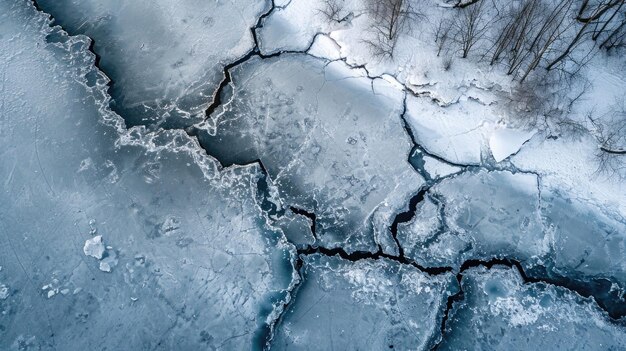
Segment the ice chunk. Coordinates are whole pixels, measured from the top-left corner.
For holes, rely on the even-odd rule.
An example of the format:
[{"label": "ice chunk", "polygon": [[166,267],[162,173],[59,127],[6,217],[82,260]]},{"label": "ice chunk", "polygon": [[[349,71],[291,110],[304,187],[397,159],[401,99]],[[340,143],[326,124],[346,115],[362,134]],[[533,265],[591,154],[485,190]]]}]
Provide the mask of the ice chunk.
[{"label": "ice chunk", "polygon": [[566,289],[541,283],[524,284],[516,270],[496,266],[490,270],[483,268],[472,269],[464,273],[462,283],[465,299],[455,303],[447,321],[445,337],[439,349],[446,350],[510,350],[514,349],[535,350],[543,350],[557,348],[567,350],[621,350],[626,348],[626,329],[621,325],[611,322],[606,314],[590,299],[585,299]]},{"label": "ice chunk", "polygon": [[431,277],[413,267],[386,260],[362,260],[353,262],[334,257],[314,255],[303,257],[304,281],[298,291],[294,301],[284,315],[272,343],[272,350],[300,350],[313,348],[323,350],[337,349],[341,350],[426,349],[439,339],[442,312],[445,308],[448,295],[456,291],[456,281],[451,273]]},{"label": "ice chunk", "polygon": [[214,92],[223,78],[223,66],[245,55],[254,45],[251,30],[261,13],[269,9],[270,1],[243,0],[174,2],[166,0],[151,1],[145,0],[126,0],[101,2],[97,0],[38,0],[38,4],[44,11],[53,15],[56,22],[71,34],[84,34],[95,40],[94,51],[100,58],[100,66],[113,83],[111,93],[114,100],[114,107],[130,125],[161,123],[165,122],[171,126],[189,125],[202,118]]},{"label": "ice chunk", "polygon": [[460,172],[462,168],[448,164],[448,163],[440,161],[433,157],[427,156],[423,156],[424,164],[424,168],[427,173],[434,179],[448,176],[452,174]]},{"label": "ice chunk", "polygon": [[112,268],[116,266],[118,262],[117,255],[114,250],[107,250],[106,256],[99,262],[99,269],[104,272],[111,272]]},{"label": "ice chunk", "polygon": [[503,127],[494,130],[489,140],[489,145],[493,156],[498,163],[502,161],[519,150],[525,142],[527,142],[537,131],[527,131]]},{"label": "ice chunk", "polygon": [[[84,36],[68,37],[58,29],[50,29],[48,17],[36,10],[30,1],[0,1],[0,117],[0,191],[5,201],[0,201],[0,258],[3,268],[1,282],[11,288],[11,296],[0,303],[9,313],[0,315],[0,350],[7,350],[24,341],[24,335],[36,335],[31,349],[84,350],[102,349],[104,339],[108,349],[253,349],[264,345],[272,317],[283,305],[294,276],[293,263],[295,251],[279,231],[269,226],[258,205],[257,183],[263,174],[257,165],[223,169],[182,131],[147,132],[144,128],[124,129],[120,117],[109,111],[106,80],[94,67],[88,41]],[[117,266],[113,267],[113,250],[105,250],[101,262],[112,268],[110,274],[102,274],[84,258],[82,234],[96,228],[92,219],[98,222],[98,230],[106,233],[105,242],[115,243]],[[136,20],[156,21],[150,10]],[[119,11],[137,9],[139,2],[120,7]],[[211,7],[230,3],[209,1]],[[65,288],[76,293],[59,296]],[[175,7],[187,8],[186,4],[170,4]],[[91,160],[90,167],[84,167],[86,158]],[[102,249],[98,243],[97,257]],[[45,298],[49,293],[54,301]]]},{"label": "ice chunk", "polygon": [[316,214],[316,234],[321,244],[334,247],[341,245],[349,251],[360,250],[376,251],[378,243],[391,251],[395,245],[389,234],[388,228],[396,212],[405,207],[412,194],[416,193],[423,180],[407,162],[412,144],[400,117],[402,110],[402,92],[389,82],[379,79],[373,81],[363,76],[361,71],[351,69],[342,62],[329,63],[310,56],[298,54],[284,54],[279,57],[264,60],[253,59],[231,71],[234,95],[222,98],[230,103],[212,115],[206,132],[199,135],[202,145],[225,164],[246,164],[258,159],[262,162],[285,204]]},{"label": "ice chunk", "polygon": [[308,52],[309,54],[314,56],[331,60],[337,60],[341,58],[340,48],[338,44],[332,39],[326,35],[318,35],[315,40]]},{"label": "ice chunk", "polygon": [[6,285],[2,284],[0,284],[0,300],[5,300],[8,298],[9,294],[9,289]]},{"label": "ice chunk", "polygon": [[86,240],[83,249],[85,255],[93,257],[99,260],[102,259],[105,250],[101,235],[98,235],[90,239]]}]

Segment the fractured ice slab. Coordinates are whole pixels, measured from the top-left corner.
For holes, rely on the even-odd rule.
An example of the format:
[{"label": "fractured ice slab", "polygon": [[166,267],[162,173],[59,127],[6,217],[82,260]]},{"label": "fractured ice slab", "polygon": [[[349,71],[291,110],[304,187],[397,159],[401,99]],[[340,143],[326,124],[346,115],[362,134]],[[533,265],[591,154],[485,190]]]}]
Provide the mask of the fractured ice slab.
[{"label": "fractured ice slab", "polygon": [[313,43],[307,53],[310,55],[321,58],[332,60],[337,60],[341,58],[341,54],[339,45],[332,39],[326,35],[317,35]]},{"label": "fractured ice slab", "polygon": [[[261,28],[257,29],[257,35],[259,39],[259,48],[262,53],[267,54],[288,50],[293,51],[301,51],[306,49],[312,42],[317,33],[328,32],[334,29],[345,27],[348,23],[340,23],[327,19],[322,12],[326,6],[325,2],[320,0],[291,0],[285,7],[276,9],[267,17],[264,20]],[[349,19],[353,14],[349,9],[351,0],[336,0],[335,3],[339,5],[342,9],[337,15],[339,19],[344,18]]]},{"label": "fractured ice slab", "polygon": [[486,145],[486,141],[493,127],[489,123],[501,118],[491,109],[485,109],[484,106],[473,100],[464,100],[442,107],[426,98],[420,98],[409,95],[407,99],[407,109],[406,118],[420,144],[428,151],[449,161],[459,164],[480,164],[482,159],[482,150]]},{"label": "fractured ice slab", "polygon": [[[237,167],[220,171],[216,161],[207,157],[185,133],[173,131],[151,134],[138,127],[130,131],[120,129],[122,119],[107,109],[106,80],[93,66],[94,57],[86,51],[90,43],[83,37],[69,38],[49,25],[46,17],[36,11],[29,0],[0,2],[0,97],[0,191],[4,200],[0,201],[0,282],[9,289],[0,301],[0,350],[10,350],[19,346],[37,350],[94,350],[103,348],[124,350],[165,349],[250,349],[264,344],[273,315],[286,300],[286,291],[292,283],[294,251],[280,232],[269,227],[259,208],[256,189],[261,172],[257,166]],[[106,233],[106,250],[101,261],[85,257],[83,245],[95,232]],[[111,268],[110,274],[98,270],[103,261]],[[54,37],[54,44],[45,39]]]},{"label": "fractured ice slab", "polygon": [[442,216],[438,216],[438,222],[428,223],[422,216],[431,217],[436,215],[435,205],[428,201],[420,207],[413,221],[399,227],[397,236],[409,256],[425,266],[446,266],[459,267],[463,261],[471,258],[488,259],[494,257],[507,257],[525,260],[544,255],[549,249],[549,241],[544,235],[541,219],[537,176],[531,174],[513,173],[506,171],[481,171],[467,172],[449,178],[434,186],[430,192],[443,207]]},{"label": "fractured ice slab", "polygon": [[363,76],[361,71],[348,68],[343,62],[327,63],[311,56],[296,54],[285,54],[278,57],[263,60],[253,59],[235,68],[232,72],[233,83],[229,93],[221,98],[226,103],[212,115],[207,124],[207,131],[199,135],[202,145],[225,164],[246,164],[260,159],[279,191],[281,197],[287,204],[317,214],[316,231],[321,243],[333,247],[341,245],[348,250],[376,250],[379,243],[385,250],[393,251],[395,247],[388,230],[396,212],[403,208],[424,181],[407,162],[412,145],[401,120],[403,93],[393,85],[381,79],[371,80]]},{"label": "fractured ice slab", "polygon": [[436,179],[449,176],[449,175],[460,172],[463,169],[460,167],[451,165],[447,163],[440,161],[435,158],[428,156],[423,156],[424,164],[424,170],[428,173],[431,178]]},{"label": "fractured ice slab", "polygon": [[285,313],[272,342],[272,350],[382,350],[391,348],[402,350],[426,350],[439,340],[441,320],[448,296],[456,292],[457,284],[452,273],[430,276],[417,270],[413,267],[386,260],[362,260],[355,262],[316,254],[303,257],[304,280],[299,288],[295,299]]},{"label": "fractured ice slab", "polygon": [[548,350],[557,348],[561,350],[622,350],[626,348],[626,327],[610,321],[607,315],[590,299],[585,299],[566,289],[541,283],[524,284],[516,270],[496,265],[493,269],[478,268],[465,271],[462,282],[464,300],[455,303],[446,324],[446,334],[440,350]]},{"label": "fractured ice slab", "polygon": [[523,144],[527,142],[537,131],[527,131],[503,127],[494,130],[489,139],[489,145],[493,156],[496,162],[500,162],[519,151]]},{"label": "fractured ice slab", "polygon": [[223,67],[251,50],[254,45],[251,30],[261,13],[269,8],[269,1],[259,0],[210,1],[126,0],[107,1],[91,0],[37,0],[38,4],[44,11],[53,15],[56,22],[71,34],[84,34],[95,40],[94,51],[101,57],[100,66],[113,82],[111,93],[114,100],[114,108],[132,125],[157,123],[167,121],[169,125],[189,125],[198,118],[202,118],[223,75]]}]

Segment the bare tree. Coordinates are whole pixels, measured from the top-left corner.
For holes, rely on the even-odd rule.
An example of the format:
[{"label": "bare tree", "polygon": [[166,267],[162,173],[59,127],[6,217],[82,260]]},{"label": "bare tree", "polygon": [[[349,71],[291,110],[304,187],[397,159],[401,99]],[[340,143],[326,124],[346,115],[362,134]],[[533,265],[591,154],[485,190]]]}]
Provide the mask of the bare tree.
[{"label": "bare tree", "polygon": [[573,136],[583,134],[588,130],[582,125],[568,117],[574,107],[582,98],[591,86],[590,82],[583,79],[579,76],[563,75],[558,72],[541,70],[542,74],[533,75],[525,84],[517,84],[508,98],[507,106],[513,110],[513,114],[519,117],[519,121],[527,127],[536,128],[552,135],[568,135]]},{"label": "bare tree", "polygon": [[485,9],[485,0],[480,0],[464,7],[459,7],[453,19],[453,26],[454,32],[453,39],[460,47],[462,55],[462,58],[466,58],[476,43],[483,39],[490,25]]},{"label": "bare tree", "polygon": [[582,0],[576,19],[580,22],[585,23],[593,23],[601,18],[605,13],[621,3],[623,4],[624,0],[596,0],[592,1],[586,0]]},{"label": "bare tree", "polygon": [[626,1],[619,1],[616,6],[614,6],[612,11],[608,14],[606,19],[600,19],[596,21],[592,34],[592,40],[596,41],[605,32],[609,31],[613,28],[612,26],[619,17],[620,13],[622,16],[626,13],[622,9]]},{"label": "bare tree", "polygon": [[502,56],[507,56],[509,64],[508,74],[516,73],[521,64],[528,55],[529,45],[533,32],[536,28],[539,21],[539,15],[541,7],[541,0],[524,0],[518,3],[516,2],[510,4],[511,8],[504,16],[504,25],[501,29],[496,37],[492,50],[492,57],[490,61],[491,66],[500,60]]},{"label": "bare tree", "polygon": [[598,47],[608,50],[615,48],[624,47],[626,46],[626,13],[623,13],[621,22],[610,31],[605,39],[601,43]]},{"label": "bare tree", "polygon": [[457,0],[455,4],[454,3],[454,7],[459,8],[463,8],[472,5],[476,3],[481,0]]},{"label": "bare tree", "polygon": [[602,21],[604,16],[608,13],[611,13],[610,10],[623,5],[624,0],[601,0],[594,5],[596,6],[590,6],[588,0],[583,0],[581,7],[578,13],[577,20],[583,24],[578,30],[574,36],[565,47],[566,48],[546,66],[546,69],[550,70],[563,61],[570,55],[577,45],[579,45],[587,34],[591,33],[590,28],[595,24]]},{"label": "bare tree", "polygon": [[375,38],[364,41],[371,46],[375,55],[392,57],[394,52],[399,35],[409,28],[411,21],[422,15],[416,10],[412,4],[411,0],[370,0],[368,6],[369,13],[372,17],[371,32]]},{"label": "bare tree", "polygon": [[622,1],[615,8],[615,9],[602,24],[599,28],[594,29],[592,37],[593,41],[600,41],[599,47],[608,50],[619,47],[626,46],[625,40],[626,36],[626,1]]},{"label": "bare tree", "polygon": [[598,142],[598,150],[596,154],[598,161],[598,172],[611,176],[616,176],[621,179],[626,179],[626,102],[622,101],[613,105],[608,113],[597,118],[593,118],[591,113],[587,116],[592,125],[592,130]]},{"label": "bare tree", "polygon": [[437,46],[437,56],[439,56],[449,40],[451,35],[452,26],[452,22],[445,17],[443,15],[435,28],[434,34],[435,42]]},{"label": "bare tree", "polygon": [[531,57],[530,61],[521,77],[520,82],[524,82],[530,73],[535,70],[550,52],[554,51],[557,44],[569,30],[571,28],[573,21],[567,21],[569,14],[575,0],[561,0],[548,14],[543,20],[533,39],[529,45],[528,52]]},{"label": "bare tree", "polygon": [[317,11],[320,13],[330,22],[335,22],[340,23],[346,21],[350,16],[350,12],[346,11],[345,0],[324,0],[322,7]]}]

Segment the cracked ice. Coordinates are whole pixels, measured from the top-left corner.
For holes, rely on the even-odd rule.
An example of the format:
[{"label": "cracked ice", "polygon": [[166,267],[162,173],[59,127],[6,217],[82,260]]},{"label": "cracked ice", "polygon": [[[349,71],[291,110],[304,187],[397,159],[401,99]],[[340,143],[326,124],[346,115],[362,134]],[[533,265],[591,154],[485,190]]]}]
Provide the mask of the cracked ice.
[{"label": "cracked ice", "polygon": [[0,167],[0,350],[78,350],[407,349],[625,349],[626,341],[626,189],[602,202],[566,186],[555,170],[533,160],[540,132],[513,130],[498,121],[499,105],[479,81],[436,91],[437,83],[367,59],[355,43],[367,18],[363,0],[345,0],[335,22],[321,19],[322,1],[209,1],[205,2],[131,1],[0,1]]}]

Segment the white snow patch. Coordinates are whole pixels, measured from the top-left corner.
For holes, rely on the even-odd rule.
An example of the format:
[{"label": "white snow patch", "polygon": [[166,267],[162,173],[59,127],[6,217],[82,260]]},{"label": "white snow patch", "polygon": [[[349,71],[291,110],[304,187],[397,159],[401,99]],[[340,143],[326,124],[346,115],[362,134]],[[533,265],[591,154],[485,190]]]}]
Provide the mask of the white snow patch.
[{"label": "white snow patch", "polygon": [[597,147],[596,141],[590,136],[583,136],[575,140],[561,138],[557,140],[547,139],[543,137],[530,140],[528,145],[511,158],[511,162],[517,167],[524,170],[536,172],[542,175],[542,187],[557,188],[569,193],[572,198],[581,199],[586,199],[604,209],[612,209],[619,212],[621,216],[626,216],[626,201],[624,201],[626,192],[626,183],[617,179],[607,178],[597,173],[596,153]]}]

